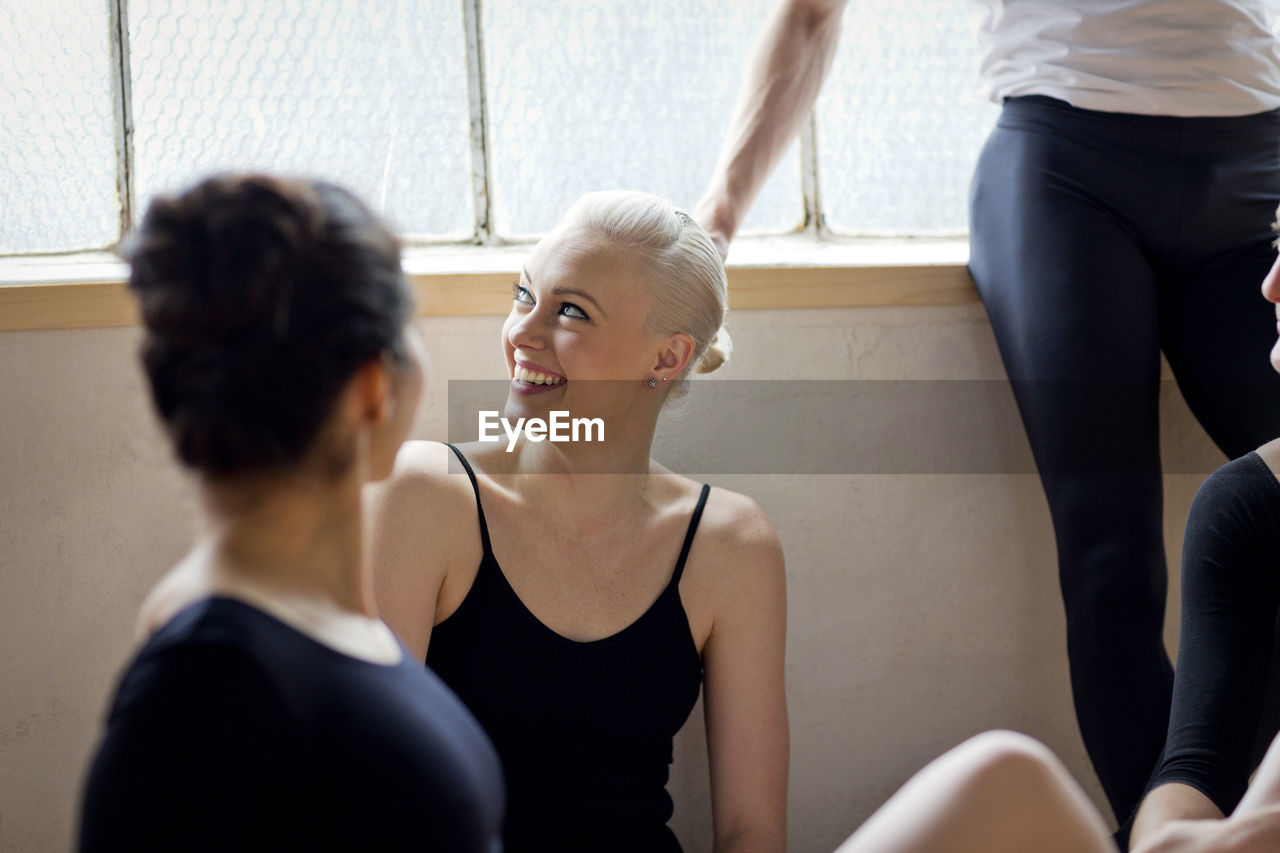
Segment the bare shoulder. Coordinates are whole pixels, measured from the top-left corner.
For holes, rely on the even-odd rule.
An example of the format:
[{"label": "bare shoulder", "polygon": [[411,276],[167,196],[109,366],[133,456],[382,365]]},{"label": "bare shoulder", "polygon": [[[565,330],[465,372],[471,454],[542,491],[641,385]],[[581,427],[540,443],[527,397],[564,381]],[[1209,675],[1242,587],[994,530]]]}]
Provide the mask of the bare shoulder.
[{"label": "bare shoulder", "polygon": [[469,481],[457,466],[456,459],[446,444],[430,441],[410,441],[404,443],[398,452],[392,474],[384,481],[373,484],[370,490],[376,513],[387,502],[445,511],[454,503],[460,503],[471,494]]},{"label": "bare shoulder", "polygon": [[422,485],[428,485],[429,478],[449,473],[450,460],[454,457],[448,446],[440,442],[420,440],[411,440],[403,443],[398,452],[392,476],[388,480],[417,481]]},{"label": "bare shoulder", "polygon": [[[780,559],[781,549],[777,535],[763,510],[755,500],[748,496],[725,488],[712,486],[698,528],[698,540],[715,543],[715,550],[723,555],[744,558],[761,551],[775,552]],[[662,500],[678,503],[696,501],[702,488],[702,483],[671,471],[655,462],[650,473],[657,476],[662,492]]]},{"label": "bare shoulder", "polygon": [[780,556],[781,547],[776,533],[764,511],[755,500],[746,495],[723,488],[713,487],[708,500],[702,523],[708,526],[708,532],[722,547],[732,550],[737,556],[746,556],[737,552],[777,551]]},{"label": "bare shoulder", "polygon": [[475,526],[475,501],[469,479],[456,462],[449,447],[436,442],[414,441],[405,443],[399,451],[391,476],[381,483],[373,484],[368,491],[372,536],[375,552],[387,553],[388,549],[416,555],[419,561],[427,554],[448,559],[451,539]]},{"label": "bare shoulder", "polygon": [[[715,530],[714,536],[732,539],[739,535],[750,539],[754,536],[772,537],[776,542],[776,535],[762,508],[749,496],[720,487],[712,486],[699,527],[700,532],[709,527]],[[657,484],[661,500],[675,502],[686,500],[691,502],[696,501],[704,484],[672,471],[656,461],[651,461],[650,474]]]},{"label": "bare shoulder", "polygon": [[768,660],[779,664],[785,643],[787,601],[785,562],[779,538],[762,508],[751,497],[717,486],[711,489],[686,567],[687,588],[682,580],[681,593],[694,636],[704,657],[705,666],[723,673],[725,663],[745,654],[754,661],[748,668],[763,667]]},{"label": "bare shoulder", "polygon": [[696,543],[702,553],[696,555],[698,564],[720,590],[732,592],[734,597],[746,593],[767,591],[774,592],[784,583],[785,565],[781,545],[777,534],[762,508],[749,496],[719,487],[712,487],[699,525]]}]

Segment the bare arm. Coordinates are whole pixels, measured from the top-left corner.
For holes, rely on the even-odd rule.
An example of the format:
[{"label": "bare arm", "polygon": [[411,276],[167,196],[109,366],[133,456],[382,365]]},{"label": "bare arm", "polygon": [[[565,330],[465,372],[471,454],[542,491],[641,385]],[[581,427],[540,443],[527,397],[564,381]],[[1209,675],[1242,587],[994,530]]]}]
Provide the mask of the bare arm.
[{"label": "bare arm", "polygon": [[1271,853],[1280,848],[1280,805],[1266,809],[1233,816],[1224,820],[1174,820],[1163,825],[1138,846],[1130,848],[1138,853]]},{"label": "bare arm", "polygon": [[811,111],[836,52],[845,0],[782,0],[764,29],[751,57],[712,180],[693,214],[712,237],[723,257],[741,221],[773,169]]},{"label": "bare arm", "polygon": [[716,560],[723,568],[713,626],[702,651],[705,674],[704,710],[706,718],[716,853],[782,853],[786,844],[786,812],[789,742],[784,677],[786,603],[784,562],[779,541],[761,510],[749,498],[722,492],[723,500],[734,502],[732,545],[722,549]]},{"label": "bare arm", "polygon": [[1280,735],[1273,741],[1255,774],[1249,788],[1233,813],[1233,817],[1280,807]]},{"label": "bare arm", "polygon": [[1280,849],[1280,737],[1271,745],[1248,790],[1230,817],[1224,820],[1196,819],[1193,810],[1199,808],[1220,816],[1219,810],[1202,794],[1189,786],[1173,783],[1161,786],[1150,793],[1139,812],[1138,822],[1151,810],[1143,839],[1138,838],[1139,824],[1135,822],[1132,850],[1146,853],[1259,853]]},{"label": "bare arm", "polygon": [[1194,787],[1174,782],[1161,785],[1148,793],[1142,803],[1134,822],[1130,837],[1130,849],[1139,849],[1144,841],[1152,838],[1155,832],[1169,822],[1177,820],[1223,819],[1223,814],[1207,796]]},{"label": "bare arm", "polygon": [[370,525],[368,548],[378,614],[395,632],[408,651],[419,660],[425,660],[437,602],[446,572],[441,553],[439,529],[432,521],[439,515],[439,498],[432,473],[440,465],[438,445],[410,441],[402,447],[391,477],[371,487],[367,494]]}]

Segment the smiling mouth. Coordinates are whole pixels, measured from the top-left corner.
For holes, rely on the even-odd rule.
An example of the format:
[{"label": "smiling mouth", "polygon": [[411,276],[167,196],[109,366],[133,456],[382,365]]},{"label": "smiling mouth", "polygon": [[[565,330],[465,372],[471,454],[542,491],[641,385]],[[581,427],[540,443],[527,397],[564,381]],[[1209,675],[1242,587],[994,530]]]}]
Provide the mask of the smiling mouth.
[{"label": "smiling mouth", "polygon": [[553,386],[562,384],[566,381],[563,377],[545,374],[537,371],[533,371],[523,367],[518,367],[514,370],[513,378],[522,384],[534,386]]}]

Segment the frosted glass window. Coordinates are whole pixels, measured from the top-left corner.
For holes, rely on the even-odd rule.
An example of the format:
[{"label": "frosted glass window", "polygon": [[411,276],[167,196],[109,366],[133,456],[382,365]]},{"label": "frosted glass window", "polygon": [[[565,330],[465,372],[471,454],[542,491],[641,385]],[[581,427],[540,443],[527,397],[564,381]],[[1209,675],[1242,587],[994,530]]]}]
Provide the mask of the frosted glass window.
[{"label": "frosted glass window", "polygon": [[[653,192],[687,208],[695,204],[711,174],[751,46],[776,0],[487,0],[482,4],[492,212],[495,232],[507,237],[545,232],[582,192],[620,187]],[[803,215],[798,148],[794,146],[761,193],[742,230],[786,231],[800,225]]]},{"label": "frosted glass window", "polygon": [[0,3],[0,253],[59,251],[104,247],[119,238],[120,207],[116,187],[116,157],[107,0],[5,0]]},{"label": "frosted glass window", "polygon": [[817,107],[817,141],[820,200],[829,229],[842,234],[964,234],[967,230],[967,194],[972,168],[999,108],[979,96],[978,56],[961,0],[857,0],[846,11],[838,56]]},{"label": "frosted glass window", "polygon": [[457,239],[473,232],[465,41],[460,0],[380,0],[376,2],[310,2],[306,0],[129,0],[136,164],[134,171],[138,197],[143,200],[158,191],[176,189],[211,170],[257,168],[324,177],[346,185],[384,213],[405,235]]}]

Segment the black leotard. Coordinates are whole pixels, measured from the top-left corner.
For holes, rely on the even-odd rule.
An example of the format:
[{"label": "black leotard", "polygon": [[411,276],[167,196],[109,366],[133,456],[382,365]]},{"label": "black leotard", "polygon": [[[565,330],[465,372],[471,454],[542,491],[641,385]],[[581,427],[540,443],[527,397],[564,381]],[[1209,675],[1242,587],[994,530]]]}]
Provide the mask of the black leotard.
[{"label": "black leotard", "polygon": [[1258,453],[1251,453],[1221,467],[1202,485],[1193,503],[1184,540],[1182,563],[1182,622],[1172,710],[1164,752],[1151,786],[1178,781],[1200,790],[1228,815],[1244,794],[1251,773],[1276,729],[1264,712],[1268,686],[1277,675],[1273,639],[1280,598],[1280,483]]},{"label": "black leotard", "polygon": [[677,587],[710,487],[704,486],[670,582],[646,613],[622,631],[595,642],[573,642],[542,624],[515,594],[494,557],[474,473],[456,448],[476,490],[483,556],[475,581],[458,610],[432,630],[427,661],[474,712],[498,748],[506,774],[509,802],[506,841],[508,851],[596,851],[613,853],[677,851],[681,848],[666,824],[674,809],[666,790],[673,740],[696,702],[701,682],[701,663]]},{"label": "black leotard", "polygon": [[502,790],[501,770],[491,744],[457,698],[407,653],[394,665],[380,665],[339,653],[245,603],[225,598],[208,598],[183,610],[151,637],[123,676],[111,708],[107,730],[91,768],[84,799],[80,851],[282,851],[286,850],[501,851]]}]

